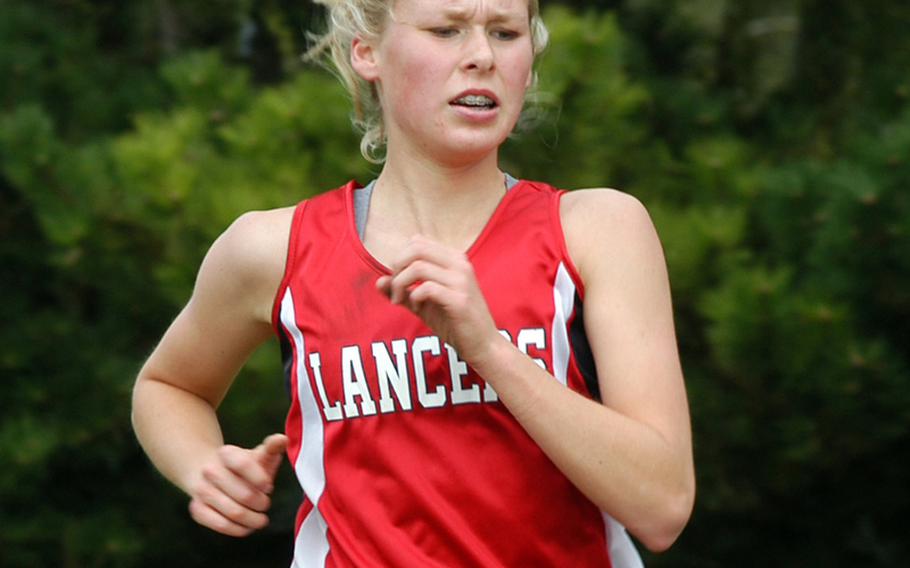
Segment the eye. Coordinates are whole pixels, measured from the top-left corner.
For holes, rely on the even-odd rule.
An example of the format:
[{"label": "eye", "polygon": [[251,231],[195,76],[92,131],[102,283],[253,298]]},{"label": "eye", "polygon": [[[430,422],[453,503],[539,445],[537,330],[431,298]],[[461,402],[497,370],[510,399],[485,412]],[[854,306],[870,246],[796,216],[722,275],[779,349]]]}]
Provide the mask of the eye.
[{"label": "eye", "polygon": [[505,41],[510,41],[518,38],[521,34],[517,31],[506,29],[496,29],[491,32],[491,34],[495,39]]},{"label": "eye", "polygon": [[435,28],[430,28],[428,31],[432,34],[437,37],[444,38],[450,38],[455,36],[458,32],[457,28],[451,27],[437,27]]}]

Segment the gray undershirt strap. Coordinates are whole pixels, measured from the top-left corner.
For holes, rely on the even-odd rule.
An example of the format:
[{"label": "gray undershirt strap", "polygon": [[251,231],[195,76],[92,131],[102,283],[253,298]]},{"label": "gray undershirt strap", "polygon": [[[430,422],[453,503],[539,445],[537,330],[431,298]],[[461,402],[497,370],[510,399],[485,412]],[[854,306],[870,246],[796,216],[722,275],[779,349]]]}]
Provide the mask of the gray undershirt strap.
[{"label": "gray undershirt strap", "polygon": [[[369,207],[376,180],[373,180],[364,187],[354,191],[353,198],[353,202],[355,221],[358,233],[360,239],[363,240],[364,236]],[[519,180],[505,172],[506,191],[511,190],[514,186],[518,184]]]},{"label": "gray undershirt strap", "polygon": [[512,189],[516,185],[520,182],[518,179],[505,172],[504,172],[506,188],[507,191]]},{"label": "gray undershirt strap", "polygon": [[354,191],[353,198],[354,213],[357,230],[360,240],[363,240],[365,233],[365,228],[370,202],[375,184],[377,180],[373,180],[369,184],[362,188]]}]

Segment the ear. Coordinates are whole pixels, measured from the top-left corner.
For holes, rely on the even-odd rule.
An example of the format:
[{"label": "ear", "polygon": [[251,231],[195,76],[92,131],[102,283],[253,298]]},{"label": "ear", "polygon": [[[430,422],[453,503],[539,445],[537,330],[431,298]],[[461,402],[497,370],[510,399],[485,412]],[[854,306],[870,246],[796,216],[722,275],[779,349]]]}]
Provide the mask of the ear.
[{"label": "ear", "polygon": [[352,67],[360,77],[367,81],[373,82],[378,79],[379,72],[376,49],[373,45],[357,35],[352,41],[350,58]]}]

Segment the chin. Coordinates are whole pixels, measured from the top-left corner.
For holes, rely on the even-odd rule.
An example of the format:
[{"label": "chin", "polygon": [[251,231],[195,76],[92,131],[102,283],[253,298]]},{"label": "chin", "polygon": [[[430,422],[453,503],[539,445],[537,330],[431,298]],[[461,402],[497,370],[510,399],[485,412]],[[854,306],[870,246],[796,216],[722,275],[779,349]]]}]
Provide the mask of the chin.
[{"label": "chin", "polygon": [[470,162],[480,160],[492,153],[496,153],[501,145],[505,142],[511,130],[507,131],[496,129],[496,131],[488,130],[480,130],[472,132],[450,132],[438,146],[439,154],[446,157],[446,161]]},{"label": "chin", "polygon": [[481,161],[490,155],[498,153],[501,142],[492,143],[488,141],[466,140],[462,142],[451,142],[438,148],[436,153],[441,163],[445,163],[451,165],[465,165]]}]

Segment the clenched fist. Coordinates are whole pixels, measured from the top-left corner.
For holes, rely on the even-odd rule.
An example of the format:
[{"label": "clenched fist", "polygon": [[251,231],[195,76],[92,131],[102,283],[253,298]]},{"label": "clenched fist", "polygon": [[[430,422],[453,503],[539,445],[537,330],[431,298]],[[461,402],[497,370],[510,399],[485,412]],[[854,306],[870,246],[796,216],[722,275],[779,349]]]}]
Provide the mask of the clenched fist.
[{"label": "clenched fist", "polygon": [[228,536],[243,537],[267,526],[269,521],[266,513],[271,505],[271,496],[275,476],[282,460],[288,443],[287,437],[281,434],[273,434],[264,439],[260,445],[250,450],[230,445],[221,446],[204,465],[189,489],[191,500],[188,508],[192,517],[197,523]]}]

